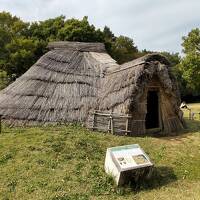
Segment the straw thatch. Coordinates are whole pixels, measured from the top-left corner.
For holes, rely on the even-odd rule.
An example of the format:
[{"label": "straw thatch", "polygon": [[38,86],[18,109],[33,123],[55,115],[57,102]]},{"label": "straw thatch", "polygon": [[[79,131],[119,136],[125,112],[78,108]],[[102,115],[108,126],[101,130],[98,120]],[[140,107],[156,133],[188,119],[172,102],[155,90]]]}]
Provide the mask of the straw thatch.
[{"label": "straw thatch", "polygon": [[48,44],[52,50],[47,53],[38,60],[27,72],[6,88],[0,92],[0,115],[11,122],[16,123],[20,121],[24,123],[36,121],[37,122],[61,122],[84,121],[88,111],[92,108],[96,107],[100,82],[100,78],[106,69],[111,66],[115,68],[119,66],[116,63],[106,52],[103,44],[99,43],[91,43],[65,42],[56,42]]},{"label": "straw thatch", "polygon": [[[168,93],[171,95],[179,96],[177,85],[175,80],[173,76],[170,72],[170,67],[169,69],[170,64],[168,60],[164,57],[158,54],[151,54],[135,60],[124,64],[120,66],[120,69],[114,70],[107,74],[103,83],[100,101],[100,110],[108,110],[112,109],[115,113],[115,110],[119,111],[119,106],[123,105],[124,111],[120,111],[124,113],[129,112],[130,106],[133,106],[135,109],[138,108],[138,105],[134,105],[139,97],[144,94],[144,90],[152,79],[154,77],[159,77],[159,80],[162,85],[161,87]],[[180,103],[178,98],[177,104]]]},{"label": "straw thatch", "polygon": [[180,97],[176,81],[171,72],[169,60],[159,54],[151,54],[124,64],[120,66],[106,53],[104,45],[99,43],[61,42],[55,42],[49,44],[50,51],[40,58],[28,71],[9,86],[0,92],[0,114],[6,121],[14,124],[21,123],[34,123],[75,122],[84,122],[88,119],[89,111],[99,110],[102,112],[112,112],[120,114],[129,114],[132,121],[129,121],[131,131],[143,134],[146,132],[145,123],[145,119],[147,112],[147,92],[153,89],[159,92],[160,118],[160,130],[165,133],[174,132],[183,128],[184,122],[182,118],[182,114],[179,108],[180,102]]},{"label": "straw thatch", "polygon": [[171,72],[170,65],[169,61],[163,56],[159,54],[150,54],[143,57],[130,62],[124,64],[120,66],[119,70],[114,70],[110,72],[106,75],[101,88],[101,95],[99,98],[99,110],[107,111],[111,111],[115,113],[124,113],[131,114],[133,120],[130,129],[134,132],[141,134],[146,132],[145,127],[145,119],[147,112],[147,94],[148,90],[156,90],[160,93],[159,97],[160,111],[161,122],[162,124],[160,128],[163,133],[169,133],[178,131],[184,127],[184,121],[182,118],[182,113],[179,108],[180,104],[180,96],[177,84],[175,78]]}]

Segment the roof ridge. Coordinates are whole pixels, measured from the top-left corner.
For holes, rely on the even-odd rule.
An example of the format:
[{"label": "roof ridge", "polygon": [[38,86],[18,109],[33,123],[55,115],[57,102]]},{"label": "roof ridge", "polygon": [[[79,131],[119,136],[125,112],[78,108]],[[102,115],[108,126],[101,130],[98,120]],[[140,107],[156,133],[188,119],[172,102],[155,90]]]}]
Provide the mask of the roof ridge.
[{"label": "roof ridge", "polygon": [[94,42],[79,42],[63,41],[58,41],[54,42],[50,42],[47,47],[47,48],[52,49],[69,49],[75,51],[92,52],[97,52],[101,53],[106,52],[105,46],[104,43]]}]

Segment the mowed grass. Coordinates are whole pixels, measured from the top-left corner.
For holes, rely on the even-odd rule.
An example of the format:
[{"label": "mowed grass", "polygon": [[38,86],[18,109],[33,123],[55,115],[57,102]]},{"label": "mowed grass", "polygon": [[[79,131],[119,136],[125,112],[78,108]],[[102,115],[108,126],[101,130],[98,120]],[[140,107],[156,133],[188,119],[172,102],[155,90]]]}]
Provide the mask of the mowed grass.
[{"label": "mowed grass", "polygon": [[[95,200],[99,199],[112,200],[157,199],[161,200],[176,199],[191,199],[196,200],[200,199],[200,121],[187,121],[188,129],[181,132],[178,136],[168,137],[125,137],[89,131],[79,125],[38,127],[22,128],[10,128],[3,126],[0,138],[0,199],[5,200],[12,199],[27,200],[31,199],[38,200],[42,199],[59,200]],[[105,174],[104,169],[104,162],[106,149],[113,146],[131,144],[138,143],[150,157],[155,164],[155,168],[152,177],[149,181],[141,182],[136,185],[132,184],[122,187],[117,187],[114,183],[111,177]],[[199,109],[200,104],[196,104],[195,108]]]}]

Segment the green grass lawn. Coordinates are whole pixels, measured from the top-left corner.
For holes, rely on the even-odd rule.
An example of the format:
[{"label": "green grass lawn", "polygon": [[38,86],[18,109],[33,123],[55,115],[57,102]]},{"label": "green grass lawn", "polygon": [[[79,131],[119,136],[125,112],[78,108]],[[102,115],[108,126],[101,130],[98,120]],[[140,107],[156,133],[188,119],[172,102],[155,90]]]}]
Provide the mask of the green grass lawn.
[{"label": "green grass lawn", "polygon": [[[163,200],[176,199],[181,200],[189,199],[196,200],[200,200],[200,121],[187,121],[189,128],[178,135],[173,137],[125,137],[95,132],[91,132],[80,126],[67,126],[20,128],[10,128],[3,126],[3,132],[0,136],[0,199],[5,200],[11,199],[18,200],[22,199],[27,200],[31,199],[38,200],[42,199],[59,200],[86,200],[90,199],[95,200],[99,199],[112,200],[156,199]],[[104,161],[107,148],[113,146],[138,143],[150,157],[154,163],[155,167],[152,178],[148,181],[135,185],[130,185],[123,187],[116,187],[111,178],[104,173]],[[195,104],[194,109],[200,110],[200,104]]]}]

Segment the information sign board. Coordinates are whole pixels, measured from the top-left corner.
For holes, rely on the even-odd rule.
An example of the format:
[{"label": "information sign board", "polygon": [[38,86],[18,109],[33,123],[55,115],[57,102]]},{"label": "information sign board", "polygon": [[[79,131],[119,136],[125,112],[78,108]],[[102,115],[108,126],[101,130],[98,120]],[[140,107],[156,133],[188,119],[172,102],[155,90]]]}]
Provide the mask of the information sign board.
[{"label": "information sign board", "polygon": [[[153,165],[148,156],[147,155],[138,144],[134,144],[132,145],[128,145],[115,147],[109,148],[107,150],[105,162],[105,169],[107,173],[113,175],[118,185],[119,184],[123,184],[123,183],[128,181],[129,180],[124,180],[126,177],[122,175],[126,172],[129,172],[130,174],[142,168],[145,170],[149,170]],[[129,176],[127,177],[131,177],[133,176]]]}]

